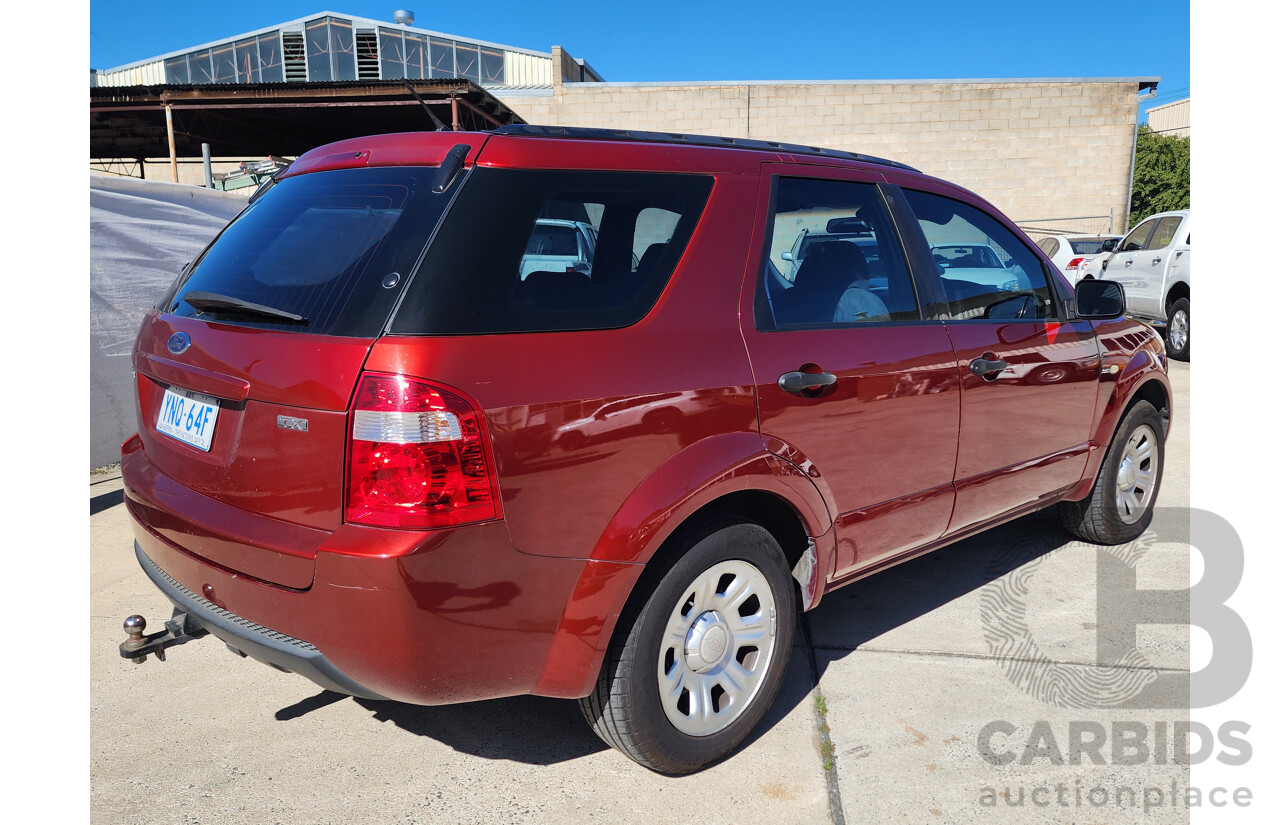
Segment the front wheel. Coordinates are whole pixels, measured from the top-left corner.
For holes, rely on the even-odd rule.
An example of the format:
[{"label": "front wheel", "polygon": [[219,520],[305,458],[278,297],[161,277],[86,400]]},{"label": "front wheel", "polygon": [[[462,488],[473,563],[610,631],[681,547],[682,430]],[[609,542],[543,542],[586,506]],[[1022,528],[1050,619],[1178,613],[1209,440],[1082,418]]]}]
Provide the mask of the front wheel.
[{"label": "front wheel", "polygon": [[1189,329],[1189,299],[1183,298],[1174,302],[1170,308],[1166,331],[1166,341],[1168,354],[1171,358],[1182,361],[1189,361],[1190,352]]},{"label": "front wheel", "polygon": [[607,743],[652,770],[670,774],[690,773],[732,752],[757,725],[776,697],[791,651],[795,622],[794,589],[784,555],[773,536],[758,524],[709,524],[686,534],[684,554],[662,578],[646,602],[623,615],[609,649],[595,691],[579,703],[593,730]]},{"label": "front wheel", "polygon": [[1132,540],[1142,533],[1151,522],[1162,475],[1165,455],[1164,428],[1160,415],[1148,401],[1139,401],[1128,411],[1115,432],[1089,498],[1079,502],[1063,502],[1058,505],[1060,521],[1069,532],[1087,541],[1107,545],[1121,544]]}]

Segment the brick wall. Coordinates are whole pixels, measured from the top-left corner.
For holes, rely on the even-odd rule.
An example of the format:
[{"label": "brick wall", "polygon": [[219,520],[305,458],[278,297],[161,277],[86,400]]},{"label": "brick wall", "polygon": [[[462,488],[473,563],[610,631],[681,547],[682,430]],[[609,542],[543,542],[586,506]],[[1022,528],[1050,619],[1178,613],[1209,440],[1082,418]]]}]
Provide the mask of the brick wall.
[{"label": "brick wall", "polygon": [[977,191],[1015,220],[1106,214],[1114,209],[1117,228],[1125,226],[1138,90],[1137,81],[1062,82],[991,82],[967,83],[807,83],[695,85],[582,83],[558,84],[544,97],[513,96],[503,101],[529,123],[711,134],[817,145],[891,158]]}]

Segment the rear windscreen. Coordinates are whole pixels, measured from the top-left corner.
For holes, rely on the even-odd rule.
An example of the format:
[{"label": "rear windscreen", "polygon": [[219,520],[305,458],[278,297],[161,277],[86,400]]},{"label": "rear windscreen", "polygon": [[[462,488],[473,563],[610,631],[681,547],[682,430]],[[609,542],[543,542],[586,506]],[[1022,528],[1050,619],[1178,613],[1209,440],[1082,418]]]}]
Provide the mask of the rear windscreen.
[{"label": "rear windscreen", "polygon": [[[682,255],[710,193],[713,179],[709,176],[629,172],[517,170],[475,168],[444,221],[393,320],[390,332],[415,335],[454,335],[619,328],[637,322],[654,306]],[[578,234],[595,242],[578,245]]]},{"label": "rear windscreen", "polygon": [[559,256],[576,256],[578,251],[576,230],[572,226],[552,225],[537,225],[534,230],[525,252],[526,256],[550,255]]},{"label": "rear windscreen", "polygon": [[[431,191],[438,169],[397,167],[338,170],[285,177],[231,223],[162,301],[161,308],[176,315],[205,317],[222,322],[340,336],[373,337],[381,332],[426,243],[453,193],[438,194]],[[282,322],[257,310],[236,307],[241,301],[303,318]],[[218,296],[219,304],[211,307],[207,295]],[[182,299],[189,294],[199,306],[192,306]]]},{"label": "rear windscreen", "polygon": [[1087,240],[1071,240],[1070,242],[1073,252],[1077,254],[1096,254],[1101,251],[1102,239],[1091,239]]}]

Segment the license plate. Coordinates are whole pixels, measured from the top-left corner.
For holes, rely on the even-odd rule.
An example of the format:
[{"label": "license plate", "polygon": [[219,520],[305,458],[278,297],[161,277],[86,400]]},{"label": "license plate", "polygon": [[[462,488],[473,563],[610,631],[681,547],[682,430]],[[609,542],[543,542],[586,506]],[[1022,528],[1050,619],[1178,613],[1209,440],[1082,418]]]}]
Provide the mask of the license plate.
[{"label": "license plate", "polygon": [[157,430],[203,451],[209,450],[220,403],[216,398],[176,388],[170,388],[165,390],[156,426]]}]

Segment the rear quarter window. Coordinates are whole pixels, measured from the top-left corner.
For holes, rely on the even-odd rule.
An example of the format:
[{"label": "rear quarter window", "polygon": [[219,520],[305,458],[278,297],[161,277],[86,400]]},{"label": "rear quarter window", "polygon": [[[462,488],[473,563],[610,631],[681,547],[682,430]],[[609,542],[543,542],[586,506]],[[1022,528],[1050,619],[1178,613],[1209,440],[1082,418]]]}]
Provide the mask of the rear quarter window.
[{"label": "rear quarter window", "polygon": [[[641,319],[655,304],[680,259],[706,204],[714,179],[709,176],[658,173],[479,169],[473,171],[442,225],[391,324],[391,333],[417,335],[461,335],[605,329],[627,326]],[[547,253],[553,246],[542,243],[552,220],[576,224],[596,242],[584,246],[580,257]]]}]

